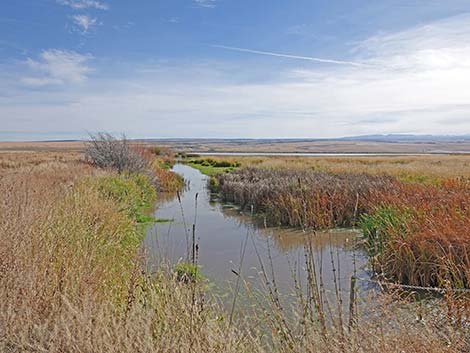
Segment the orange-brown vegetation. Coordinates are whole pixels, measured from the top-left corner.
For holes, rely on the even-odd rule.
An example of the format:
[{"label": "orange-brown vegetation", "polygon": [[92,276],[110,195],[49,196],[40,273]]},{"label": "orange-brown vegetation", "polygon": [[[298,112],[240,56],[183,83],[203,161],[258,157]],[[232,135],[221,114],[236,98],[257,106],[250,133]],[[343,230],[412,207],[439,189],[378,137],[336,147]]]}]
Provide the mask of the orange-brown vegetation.
[{"label": "orange-brown vegetation", "polygon": [[289,158],[285,159],[259,158],[238,158],[241,164],[247,166],[234,172],[217,176],[219,188],[224,198],[248,209],[252,206],[273,224],[316,229],[362,225],[366,242],[375,270],[388,280],[406,284],[432,286],[470,287],[470,186],[468,156],[395,159],[391,158],[348,159],[344,158]]},{"label": "orange-brown vegetation", "polygon": [[290,320],[286,313],[268,299],[258,305],[262,310],[247,313],[229,323],[227,314],[205,290],[203,282],[186,283],[179,281],[173,272],[164,268],[152,277],[146,273],[141,260],[139,239],[142,235],[142,226],[129,207],[148,203],[150,192],[142,176],[119,175],[115,171],[98,169],[82,161],[83,157],[74,153],[37,152],[0,153],[0,339],[0,352],[296,352],[447,352],[452,353],[468,351],[470,344],[464,322],[456,322],[459,301],[450,301],[446,312],[440,305],[429,309],[421,308],[419,314],[424,320],[416,320],[413,306],[397,301],[377,305],[376,314],[363,318],[358,316],[348,332],[347,326],[331,325],[322,330],[310,301],[299,303],[296,320]]}]

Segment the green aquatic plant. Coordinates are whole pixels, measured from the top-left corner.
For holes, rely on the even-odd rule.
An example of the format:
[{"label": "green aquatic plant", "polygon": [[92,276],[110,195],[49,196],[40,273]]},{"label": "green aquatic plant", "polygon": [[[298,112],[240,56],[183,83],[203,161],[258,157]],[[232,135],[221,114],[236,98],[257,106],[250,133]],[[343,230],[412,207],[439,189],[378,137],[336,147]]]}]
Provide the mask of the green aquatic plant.
[{"label": "green aquatic plant", "polygon": [[207,158],[201,159],[191,159],[185,162],[185,163],[194,168],[199,170],[203,174],[210,176],[215,176],[222,173],[226,173],[234,170],[239,167],[240,167],[240,163],[236,161],[232,162],[233,161],[221,160],[216,160],[211,158]]},{"label": "green aquatic plant", "polygon": [[400,209],[388,206],[381,206],[374,213],[362,215],[360,220],[359,225],[362,230],[365,248],[371,256],[376,256],[382,254],[387,244],[394,237],[406,238],[409,232],[408,222],[412,214],[410,209]]},{"label": "green aquatic plant", "polygon": [[203,277],[198,266],[195,264],[187,262],[181,262],[177,264],[176,264],[174,268],[177,280],[185,283],[189,283],[196,282],[202,279]]}]

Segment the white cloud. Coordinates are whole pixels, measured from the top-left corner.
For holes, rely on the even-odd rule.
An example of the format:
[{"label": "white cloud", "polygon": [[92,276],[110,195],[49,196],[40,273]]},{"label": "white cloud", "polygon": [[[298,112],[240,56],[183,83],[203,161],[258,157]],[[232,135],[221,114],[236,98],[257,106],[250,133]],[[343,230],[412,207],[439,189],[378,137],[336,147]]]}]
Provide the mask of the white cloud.
[{"label": "white cloud", "polygon": [[195,4],[196,5],[200,7],[211,8],[217,7],[216,6],[216,4],[217,0],[193,0]]},{"label": "white cloud", "polygon": [[82,33],[86,34],[91,28],[97,25],[97,19],[91,17],[87,15],[73,15],[72,18],[74,22],[82,31]]},{"label": "white cloud", "polygon": [[48,77],[23,77],[22,79],[21,77],[21,82],[26,85],[32,87],[38,87],[50,85],[57,85],[62,84],[63,81],[54,78]]},{"label": "white cloud", "polygon": [[27,64],[34,75],[22,78],[22,82],[25,84],[34,86],[71,83],[79,83],[84,81],[92,70],[88,65],[88,61],[91,59],[91,55],[83,55],[72,51],[53,49],[46,50],[41,53],[39,60],[28,59]]},{"label": "white cloud", "polygon": [[63,6],[68,6],[74,9],[83,9],[92,8],[102,10],[108,10],[110,6],[106,3],[100,1],[94,0],[56,0],[58,4],[65,5]]},{"label": "white cloud", "polygon": [[[137,67],[134,74],[108,79],[90,80],[86,87],[77,86],[70,92],[59,91],[53,95],[48,92],[37,90],[3,98],[0,107],[0,117],[14,116],[18,119],[5,119],[2,124],[3,129],[14,131],[46,131],[51,124],[61,131],[110,130],[127,133],[131,136],[228,137],[326,137],[378,133],[413,133],[458,134],[470,133],[470,26],[470,14],[451,18],[395,33],[377,35],[364,41],[355,49],[353,61],[365,62],[366,66],[316,64],[306,61],[293,61],[275,77],[277,71],[264,81],[258,79],[269,68],[249,67],[243,61],[238,68],[223,62],[199,64],[161,62],[152,70]],[[39,85],[46,81],[70,82],[83,80],[89,71],[88,57],[80,56],[81,60],[68,60],[79,64],[80,70],[50,69],[54,62],[68,62],[62,59],[51,60],[44,52],[39,61],[31,61],[31,68],[40,74],[28,83]],[[51,56],[57,59],[67,55],[59,51]],[[254,70],[256,77],[249,76]],[[64,74],[73,71],[74,75]]]}]

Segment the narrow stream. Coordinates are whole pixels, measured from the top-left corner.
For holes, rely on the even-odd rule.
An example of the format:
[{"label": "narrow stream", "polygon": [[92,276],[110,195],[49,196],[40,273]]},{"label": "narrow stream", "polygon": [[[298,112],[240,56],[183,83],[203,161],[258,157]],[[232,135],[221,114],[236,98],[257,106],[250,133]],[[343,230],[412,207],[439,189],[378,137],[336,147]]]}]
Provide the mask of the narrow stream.
[{"label": "narrow stream", "polygon": [[[211,195],[207,187],[208,178],[197,170],[182,164],[176,164],[172,170],[184,177],[188,185],[178,201],[176,196],[161,200],[155,212],[156,218],[173,221],[156,223],[148,229],[144,244],[147,248],[149,265],[152,270],[156,268],[163,262],[175,263],[187,260],[188,244],[191,240],[192,224],[196,223],[196,236],[199,247],[198,254],[198,262],[205,277],[215,284],[216,290],[229,292],[238,278],[233,271],[239,271],[242,248],[246,241],[246,248],[242,269],[242,276],[252,288],[261,289],[264,282],[260,273],[263,267],[271,279],[273,274],[280,293],[286,298],[292,297],[295,290],[294,277],[304,285],[306,280],[304,246],[307,238],[312,240],[317,269],[321,274],[326,292],[335,293],[335,278],[345,300],[348,296],[351,276],[355,273],[361,278],[369,278],[365,255],[355,247],[358,232],[351,230],[334,230],[326,232],[306,233],[298,230],[275,228],[267,228],[257,219],[241,212],[236,207],[222,204]],[[367,282],[358,282],[359,290],[368,291]]]}]

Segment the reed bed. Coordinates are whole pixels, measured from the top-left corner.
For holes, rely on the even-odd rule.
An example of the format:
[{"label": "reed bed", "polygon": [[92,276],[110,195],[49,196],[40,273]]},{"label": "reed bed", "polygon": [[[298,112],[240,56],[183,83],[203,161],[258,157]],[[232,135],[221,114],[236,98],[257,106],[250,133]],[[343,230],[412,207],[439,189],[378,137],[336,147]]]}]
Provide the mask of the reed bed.
[{"label": "reed bed", "polygon": [[[45,157],[41,163],[18,162],[16,167],[8,166],[0,171],[0,352],[287,352],[447,352],[452,353],[469,351],[468,333],[456,321],[457,301],[449,301],[449,316],[442,307],[438,314],[423,309],[420,315],[426,319],[416,321],[414,310],[407,315],[397,308],[406,305],[401,301],[393,301],[377,307],[376,314],[362,318],[359,314],[349,329],[346,320],[341,324],[333,317],[333,325],[321,325],[318,318],[328,314],[320,311],[310,297],[300,297],[293,320],[288,317],[286,308],[281,307],[275,296],[267,295],[257,311],[235,316],[234,321],[207,291],[202,281],[181,282],[173,269],[163,266],[157,274],[151,276],[145,272],[139,242],[142,236],[142,224],[138,216],[155,196],[142,175],[136,176],[99,169],[67,155],[59,161]],[[267,268],[260,280],[266,279],[266,285],[275,293],[275,283]],[[312,293],[318,290],[313,268],[308,282]],[[307,256],[306,264],[311,270],[316,260]]]},{"label": "reed bed", "polygon": [[392,176],[350,173],[333,173],[295,169],[245,167],[230,173],[218,175],[218,189],[224,200],[238,204],[243,208],[254,207],[255,211],[261,213],[269,224],[314,229],[320,229],[361,225],[365,236],[365,244],[376,272],[387,280],[409,285],[470,288],[470,199],[470,181],[465,178],[442,179],[438,184],[404,182]]},{"label": "reed bed", "polygon": [[245,208],[253,206],[255,211],[263,214],[271,225],[275,225],[319,229],[354,226],[360,215],[367,211],[370,195],[378,190],[385,190],[391,188],[393,184],[392,178],[384,176],[376,176],[365,174],[333,174],[322,172],[299,170],[254,168],[249,166],[231,173],[219,174],[218,181],[220,193],[226,201],[233,202]]},{"label": "reed bed", "polygon": [[367,240],[366,244],[373,258],[372,262],[377,271],[392,280],[413,285],[466,288],[470,288],[470,181],[465,179],[452,179],[442,182],[439,186],[396,182],[393,187],[385,192],[379,190],[371,200],[372,210],[363,220],[362,225]]}]

